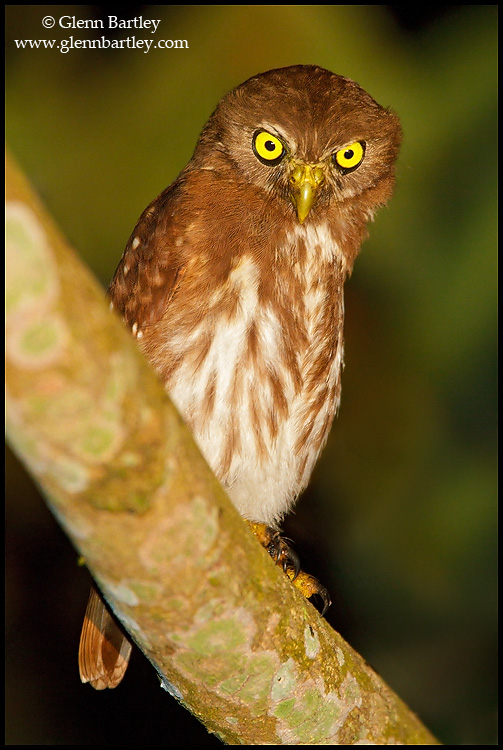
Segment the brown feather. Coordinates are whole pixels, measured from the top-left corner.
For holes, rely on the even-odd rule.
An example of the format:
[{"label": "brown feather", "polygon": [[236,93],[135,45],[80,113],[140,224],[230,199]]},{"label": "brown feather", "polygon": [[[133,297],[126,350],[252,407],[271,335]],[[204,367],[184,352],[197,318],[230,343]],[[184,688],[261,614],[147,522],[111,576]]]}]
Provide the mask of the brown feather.
[{"label": "brown feather", "polygon": [[82,628],[79,650],[79,670],[82,683],[88,682],[97,690],[108,688],[114,688],[121,682],[128,665],[132,647],[130,643],[108,610],[105,604],[96,590],[92,587],[90,594]]}]

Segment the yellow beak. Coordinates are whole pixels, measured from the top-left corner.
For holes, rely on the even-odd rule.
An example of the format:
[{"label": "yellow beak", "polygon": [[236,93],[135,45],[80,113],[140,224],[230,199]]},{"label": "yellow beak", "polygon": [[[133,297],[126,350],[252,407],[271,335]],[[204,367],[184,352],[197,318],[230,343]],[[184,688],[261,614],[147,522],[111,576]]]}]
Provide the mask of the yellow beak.
[{"label": "yellow beak", "polygon": [[291,190],[291,197],[296,209],[298,217],[300,223],[303,223],[315,202],[321,186],[324,180],[324,172],[321,166],[299,163],[295,163],[293,170],[290,176]]}]

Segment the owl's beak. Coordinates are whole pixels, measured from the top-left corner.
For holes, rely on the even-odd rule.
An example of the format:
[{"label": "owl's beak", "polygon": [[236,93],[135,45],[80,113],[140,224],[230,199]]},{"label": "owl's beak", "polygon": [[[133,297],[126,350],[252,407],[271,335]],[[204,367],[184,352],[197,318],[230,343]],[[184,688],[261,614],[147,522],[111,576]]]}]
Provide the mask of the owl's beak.
[{"label": "owl's beak", "polygon": [[291,197],[296,209],[298,218],[300,223],[304,222],[315,202],[324,179],[324,172],[322,166],[299,163],[295,163],[290,177],[291,193]]}]

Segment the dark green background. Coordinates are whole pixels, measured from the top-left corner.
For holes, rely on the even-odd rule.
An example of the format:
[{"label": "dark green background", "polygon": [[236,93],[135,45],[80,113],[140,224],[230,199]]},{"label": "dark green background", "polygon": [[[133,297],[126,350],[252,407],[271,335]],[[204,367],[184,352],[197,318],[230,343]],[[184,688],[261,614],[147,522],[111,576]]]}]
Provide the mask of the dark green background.
[{"label": "dark green background", "polygon": [[[222,94],[256,72],[297,63],[315,63],[357,80],[377,101],[396,110],[403,123],[404,139],[393,200],[378,214],[346,290],[346,361],[340,414],[311,485],[287,523],[287,533],[294,538],[305,568],[321,577],[335,600],[327,618],[446,744],[496,744],[496,300],[497,6],[424,6],[408,12],[400,6],[6,6],[6,106],[8,143],[60,226],[105,287],[139,215],[189,160],[200,130]],[[76,658],[81,621],[87,598],[88,576],[21,467],[7,454],[7,744],[220,744],[158,687],[157,675],[136,651],[124,684],[102,695],[79,683]],[[116,36],[188,40],[189,50],[70,51],[16,50],[14,39],[114,37],[109,31],[43,29],[41,19],[47,15],[89,19],[124,13],[162,20],[156,35],[136,29]]]}]

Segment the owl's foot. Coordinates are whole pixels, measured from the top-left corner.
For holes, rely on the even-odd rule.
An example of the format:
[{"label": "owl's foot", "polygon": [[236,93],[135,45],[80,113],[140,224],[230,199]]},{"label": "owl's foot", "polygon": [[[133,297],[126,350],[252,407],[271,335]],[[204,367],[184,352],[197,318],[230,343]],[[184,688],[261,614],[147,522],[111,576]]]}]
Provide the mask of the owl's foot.
[{"label": "owl's foot", "polygon": [[319,596],[323,602],[322,617],[326,612],[332,602],[326,588],[314,577],[300,570],[300,562],[296,553],[290,545],[288,540],[282,537],[278,531],[262,523],[247,521],[253,533],[260,543],[266,549],[277,564],[281,566],[292,582],[301,592],[308,599],[315,595]]},{"label": "owl's foot", "polygon": [[300,573],[300,562],[296,553],[289,544],[289,540],[281,536],[278,531],[262,523],[247,521],[253,533],[260,543],[269,553],[276,563],[282,567],[293,582]]},{"label": "owl's foot", "polygon": [[300,571],[296,577],[292,579],[289,568],[286,572],[291,579],[293,583],[308,600],[315,595],[321,598],[323,605],[321,611],[321,615],[324,616],[331,604],[331,599],[327,589],[314,577],[302,571]]}]

